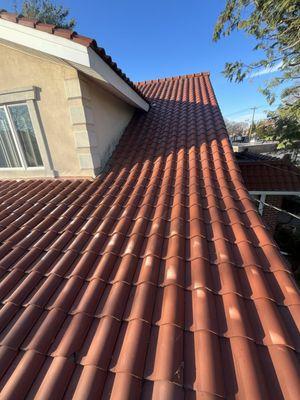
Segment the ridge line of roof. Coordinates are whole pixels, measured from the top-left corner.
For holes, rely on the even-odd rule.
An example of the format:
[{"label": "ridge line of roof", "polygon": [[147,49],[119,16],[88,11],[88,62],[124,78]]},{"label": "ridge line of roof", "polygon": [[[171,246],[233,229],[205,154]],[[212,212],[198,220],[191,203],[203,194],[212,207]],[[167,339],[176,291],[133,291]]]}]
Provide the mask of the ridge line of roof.
[{"label": "ridge line of roof", "polygon": [[168,77],[165,77],[147,80],[143,81],[135,82],[135,85],[143,85],[153,83],[169,81],[173,81],[175,80],[193,78],[203,76],[210,76],[210,72],[209,71],[205,71],[203,72],[188,74],[186,74]]}]

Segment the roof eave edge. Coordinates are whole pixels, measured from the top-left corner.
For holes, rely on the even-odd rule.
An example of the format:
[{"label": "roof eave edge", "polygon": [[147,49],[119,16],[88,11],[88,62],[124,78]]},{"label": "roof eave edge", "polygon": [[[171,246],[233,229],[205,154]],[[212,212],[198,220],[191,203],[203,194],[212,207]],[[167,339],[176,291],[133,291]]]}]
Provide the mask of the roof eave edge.
[{"label": "roof eave edge", "polygon": [[8,42],[14,43],[22,46],[60,58],[70,63],[77,69],[81,70],[86,74],[91,76],[101,81],[105,81],[109,87],[113,88],[115,93],[119,93],[122,98],[130,104],[146,111],[149,109],[149,104],[130,86],[107,64],[98,56],[94,50],[83,45],[62,37],[54,35],[6,20],[0,18],[0,38]]},{"label": "roof eave edge", "polygon": [[145,111],[148,111],[150,107],[148,102],[144,99],[129,85],[98,55],[92,48],[88,48],[89,60],[91,70],[95,72],[100,76],[101,80],[103,80],[110,85],[122,95],[126,97],[131,104]]}]

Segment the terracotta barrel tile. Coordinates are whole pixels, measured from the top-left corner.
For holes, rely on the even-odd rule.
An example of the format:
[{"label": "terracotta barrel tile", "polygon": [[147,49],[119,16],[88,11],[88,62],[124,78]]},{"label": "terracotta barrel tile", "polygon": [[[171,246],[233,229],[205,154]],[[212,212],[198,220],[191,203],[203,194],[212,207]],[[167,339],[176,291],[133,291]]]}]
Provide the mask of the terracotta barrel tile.
[{"label": "terracotta barrel tile", "polygon": [[51,273],[51,268],[55,268],[56,264],[56,261],[60,260],[59,259],[60,254],[61,253],[56,250],[50,250],[46,252],[42,252],[42,250],[38,249],[40,251],[41,255],[39,259],[33,266],[31,270],[36,271],[42,274]]},{"label": "terracotta barrel tile", "polygon": [[171,324],[183,328],[184,326],[184,310],[185,296],[184,289],[174,285],[169,285],[165,287],[158,289],[156,296],[156,302],[153,315],[153,323],[159,325]]},{"label": "terracotta barrel tile", "polygon": [[[224,262],[217,264],[218,274],[214,276],[214,281],[219,283],[218,292],[221,294],[232,293],[236,293],[246,297],[250,293],[247,290],[248,286],[246,285],[247,281],[245,282],[244,276],[243,274],[243,270],[237,267],[231,263]],[[244,286],[241,285],[244,284]]]},{"label": "terracotta barrel tile", "polygon": [[145,282],[155,284],[158,282],[158,278],[160,269],[161,260],[156,257],[149,255],[140,260],[138,264],[133,282],[138,285]]},{"label": "terracotta barrel tile", "polygon": [[185,362],[184,379],[185,386],[198,392],[202,392],[223,397],[225,397],[224,379],[222,369],[220,368],[221,362],[221,349],[218,336],[208,332],[202,331],[200,332],[190,333],[185,336],[185,348],[187,349]]},{"label": "terracotta barrel tile", "polygon": [[116,373],[127,373],[142,379],[147,352],[147,348],[150,334],[150,325],[140,320],[132,320],[127,323],[123,323],[121,329],[111,361],[110,366],[110,370]]},{"label": "terracotta barrel tile", "polygon": [[145,378],[153,381],[160,380],[164,380],[176,383],[182,384],[183,380],[183,369],[184,365],[183,358],[183,331],[179,328],[173,325],[163,325],[158,328],[154,326],[151,331],[151,335],[145,370]]},{"label": "terracotta barrel tile", "polygon": [[70,314],[84,313],[89,315],[93,315],[96,310],[100,300],[104,292],[105,288],[105,283],[98,279],[94,279],[89,282],[85,282],[81,288],[80,292],[78,293],[74,302],[70,310]]},{"label": "terracotta barrel tile", "polygon": [[4,257],[1,260],[1,266],[6,269],[7,269],[13,266],[17,261],[21,261],[22,255],[23,257],[25,253],[26,255],[26,250],[22,248],[18,247],[14,247],[16,248],[11,249],[10,253],[9,253]]},{"label": "terracotta barrel tile", "polygon": [[146,381],[143,385],[142,398],[146,400],[158,400],[162,399],[171,400],[183,400],[185,397],[185,391],[182,387],[178,385],[165,380],[158,381]]},{"label": "terracotta barrel tile", "polygon": [[92,327],[89,331],[88,335],[85,340],[80,353],[78,360],[82,365],[91,365],[96,366],[105,371],[107,371],[112,355],[119,332],[121,326],[120,322],[115,319],[111,317],[104,317],[99,320],[95,320]]},{"label": "terracotta barrel tile", "polygon": [[83,367],[77,367],[75,371],[72,376],[66,392],[65,397],[76,400],[94,400],[99,399],[103,391],[106,379],[107,374],[103,371],[93,366],[88,365]]},{"label": "terracotta barrel tile", "polygon": [[1,333],[0,336],[1,345],[4,345],[15,349],[19,348],[26,337],[42,313],[42,310],[36,307],[32,306],[28,306],[27,308],[21,310],[15,317],[6,327]]},{"label": "terracotta barrel tile", "polygon": [[189,252],[186,256],[192,261],[199,258],[203,258],[208,260],[209,258],[208,244],[206,238],[205,238],[201,236],[195,236],[190,239],[189,244]]},{"label": "terracotta barrel tile", "polygon": [[125,320],[132,321],[130,320],[136,319],[147,322],[147,323],[151,324],[152,320],[152,316],[155,302],[156,294],[159,289],[153,285],[145,282],[140,284],[136,287],[131,290],[126,309],[123,318]]},{"label": "terracotta barrel tile", "polygon": [[40,255],[41,255],[42,251],[36,248],[32,248],[22,257],[16,262],[14,264],[12,267],[12,269],[18,269],[22,271],[26,271],[31,268],[33,263],[37,260]]},{"label": "terracotta barrel tile", "polygon": [[60,329],[64,322],[66,318],[66,314],[61,310],[54,309],[52,310],[43,312],[33,328],[27,337],[22,346],[23,350],[33,350],[38,352],[42,354],[47,354],[48,350],[53,342]]},{"label": "terracotta barrel tile", "polygon": [[[288,268],[266,229],[243,183],[208,76],[204,73],[137,84],[152,104],[149,113],[136,113],[120,140],[106,170],[97,179],[6,180],[0,181],[0,237],[1,241],[0,324],[0,389],[7,399],[31,398],[126,399],[246,399],[294,399],[298,392],[296,349],[299,350],[299,295]],[[95,46],[95,42],[68,31],[68,39]],[[122,74],[102,48],[97,52],[117,73]],[[37,23],[36,28],[53,32],[54,27]]]},{"label": "terracotta barrel tile", "polygon": [[144,244],[141,250],[141,257],[152,256],[160,258],[162,251],[163,242],[161,237],[155,234],[155,235],[150,236],[149,238],[145,238]]},{"label": "terracotta barrel tile", "polygon": [[226,331],[223,333],[228,337],[233,337],[237,336],[247,338],[256,339],[255,333],[253,331],[252,319],[246,304],[247,300],[241,298],[235,294],[228,293],[228,294],[222,296],[223,305],[226,318]]},{"label": "terracotta barrel tile", "polygon": [[272,292],[276,296],[274,296],[278,303],[283,303],[287,305],[298,304],[299,290],[296,283],[291,274],[286,271],[278,271],[273,274],[266,274],[266,278],[270,287],[272,287]]},{"label": "terracotta barrel tile", "polygon": [[71,270],[69,270],[67,276],[77,276],[83,279],[87,279],[92,277],[92,273],[94,269],[95,268],[96,268],[97,261],[99,261],[99,257],[96,253],[92,252],[88,253],[85,253],[80,256],[77,256],[77,257],[74,263]]},{"label": "terracotta barrel tile", "polygon": [[9,348],[5,346],[1,346],[0,349],[0,378],[1,380],[5,373],[8,369],[13,361],[16,357],[18,353],[18,352]]},{"label": "terracotta barrel tile", "polygon": [[44,378],[42,379],[39,387],[36,393],[34,393],[34,398],[42,400],[43,399],[49,399],[49,400],[54,398],[58,400],[63,398],[63,395],[67,386],[69,382],[75,367],[74,363],[67,359],[62,357],[55,357],[51,362],[48,369],[45,374]]},{"label": "terracotta barrel tile", "polygon": [[8,272],[2,279],[0,283],[0,300],[4,299],[7,295],[17,284],[22,282],[25,276],[23,272],[19,270],[13,270],[15,271]]},{"label": "terracotta barrel tile", "polygon": [[192,260],[187,264],[186,287],[191,290],[199,288],[206,288],[217,291],[217,289],[213,280],[212,272],[215,267],[211,265],[207,259],[199,258],[195,258],[197,259]]},{"label": "terracotta barrel tile", "polygon": [[11,321],[19,310],[20,310],[20,307],[12,303],[7,303],[3,305],[1,305],[0,314],[0,331],[4,330],[7,325],[8,325],[9,321]]},{"label": "terracotta barrel tile", "polygon": [[244,338],[237,337],[230,339],[231,350],[233,355],[234,366],[236,374],[236,393],[228,393],[228,395],[234,395],[239,396],[244,399],[267,399],[268,397],[266,385],[266,381],[262,372],[262,368],[258,356],[256,345],[252,342]]},{"label": "terracotta barrel tile", "polygon": [[270,353],[270,357],[274,366],[271,366],[275,369],[276,377],[279,382],[279,387],[277,392],[276,390],[278,386],[272,385],[270,389],[271,397],[272,395],[274,399],[278,393],[278,396],[282,393],[285,399],[292,400],[293,398],[297,398],[299,391],[299,361],[295,353],[289,349],[283,346],[273,346],[269,348]]},{"label": "terracotta barrel tile", "polygon": [[[244,269],[245,272],[245,276],[242,282],[244,291],[248,293],[248,297],[255,299],[262,298],[268,298],[278,302],[278,303],[282,303],[282,298],[278,295],[274,297],[274,291],[269,288],[274,287],[269,284],[268,278],[269,274],[263,271],[262,269],[255,266],[249,266]],[[245,287],[248,282],[247,289]]]},{"label": "terracotta barrel tile", "polygon": [[181,287],[185,287],[186,264],[187,264],[185,260],[178,257],[172,257],[163,261],[161,264],[159,280],[159,285],[163,286],[172,285],[177,285]]},{"label": "terracotta barrel tile", "polygon": [[22,303],[36,286],[37,285],[38,285],[42,278],[42,276],[36,272],[33,272],[28,275],[24,279],[21,284],[16,287],[15,290],[11,291],[9,296],[4,299],[3,298],[3,302],[9,302],[13,303],[17,305],[21,305]]},{"label": "terracotta barrel tile", "polygon": [[123,400],[139,400],[140,396],[142,384],[141,380],[140,380],[133,376],[129,374],[125,373],[118,373],[114,374],[109,374],[107,379],[105,383],[105,386],[103,394],[103,399]]},{"label": "terracotta barrel tile", "polygon": [[20,399],[25,399],[26,396],[38,373],[38,372],[43,364],[45,357],[40,354],[30,351],[24,353],[19,353],[19,357],[15,359],[15,361],[8,370],[3,382],[4,386],[1,389],[1,396],[5,399],[9,400]]},{"label": "terracotta barrel tile", "polygon": [[263,340],[264,344],[269,345],[283,345],[290,346],[295,348],[296,344],[292,340],[290,336],[288,331],[284,325],[284,320],[280,316],[279,307],[269,300],[265,299],[256,299],[255,302],[256,307],[261,323],[265,335]]},{"label": "terracotta barrel tile", "polygon": [[[82,258],[78,265],[78,269],[81,270],[86,268],[89,272],[87,278],[91,280],[97,278],[102,280],[105,282],[109,282],[109,278],[115,264],[119,258],[117,255],[111,253],[107,253],[100,256],[95,253],[85,253]],[[91,260],[93,262],[92,269],[90,264]],[[94,254],[95,258],[91,256],[88,255]],[[86,259],[90,260],[85,264]]]},{"label": "terracotta barrel tile", "polygon": [[111,285],[107,285],[100,302],[95,313],[95,315],[103,317],[104,316],[110,316],[115,318],[119,320],[122,318],[130,292],[130,286],[122,282],[118,282]]},{"label": "terracotta barrel tile", "polygon": [[55,308],[63,310],[64,312],[68,312],[72,306],[83,284],[83,282],[80,278],[76,277],[72,277],[61,285],[54,294],[48,304],[49,309]]},{"label": "terracotta barrel tile", "polygon": [[218,320],[217,307],[220,308],[220,300],[217,295],[213,294],[212,292],[202,288],[201,288],[190,291],[187,292],[185,298],[185,329],[193,332],[202,330],[214,332],[216,334],[220,334],[219,322]]},{"label": "terracotta barrel tile", "polygon": [[67,317],[59,332],[49,350],[50,355],[53,357],[65,357],[67,358],[72,357],[76,360],[81,349],[84,340],[87,334],[93,320],[91,316],[81,313],[71,316]]}]

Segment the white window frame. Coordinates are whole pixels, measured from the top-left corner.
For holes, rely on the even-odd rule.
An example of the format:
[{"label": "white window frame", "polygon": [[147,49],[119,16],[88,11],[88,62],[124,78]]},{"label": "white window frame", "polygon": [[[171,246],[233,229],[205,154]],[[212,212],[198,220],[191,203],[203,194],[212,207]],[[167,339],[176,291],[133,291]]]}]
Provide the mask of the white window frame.
[{"label": "white window frame", "polygon": [[[8,107],[12,107],[20,105],[25,105],[27,108],[29,114],[29,110],[27,105],[25,101],[20,103],[15,103],[0,105],[0,109],[3,109],[5,113],[12,136],[20,161],[22,165],[21,167],[0,167],[0,170],[39,170],[44,169],[44,165],[37,166],[33,167],[27,165],[26,159],[24,154],[22,148],[16,129],[14,122],[12,120],[11,115]],[[30,118],[30,113],[29,116]]]},{"label": "white window frame", "polygon": [[[15,144],[16,144],[17,151],[23,167],[0,167],[0,171],[3,173],[8,172],[12,177],[14,172],[21,171],[28,172],[29,176],[35,176],[36,172],[40,176],[54,176],[54,173],[49,150],[46,144],[46,139],[38,113],[37,100],[39,100],[39,88],[33,86],[29,87],[0,91],[0,108],[4,107],[5,111]],[[43,165],[44,166],[28,167],[20,145],[18,137],[14,129],[14,125],[11,120],[10,114],[7,110],[6,107],[17,105],[24,103],[27,107],[37,142]]]}]

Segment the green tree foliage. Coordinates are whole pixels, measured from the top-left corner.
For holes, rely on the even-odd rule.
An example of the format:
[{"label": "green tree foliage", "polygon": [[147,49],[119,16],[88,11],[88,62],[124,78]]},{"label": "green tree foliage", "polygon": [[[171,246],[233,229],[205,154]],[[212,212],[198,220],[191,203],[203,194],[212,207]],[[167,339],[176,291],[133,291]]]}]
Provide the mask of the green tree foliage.
[{"label": "green tree foliage", "polygon": [[259,137],[266,140],[278,141],[278,149],[294,149],[294,157],[296,158],[298,151],[299,143],[296,142],[299,140],[300,125],[300,121],[295,115],[291,115],[290,110],[288,106],[280,106],[276,111],[268,114],[268,119],[264,121],[259,122],[256,126],[255,130]]},{"label": "green tree foliage", "polygon": [[68,21],[67,18],[69,15],[69,10],[65,8],[61,5],[56,5],[53,1],[49,0],[23,0],[20,10],[15,6],[16,10],[20,12],[23,16],[30,18],[35,18],[41,22],[55,25],[58,27],[72,29],[75,25],[75,20]]},{"label": "green tree foliage", "polygon": [[270,104],[275,100],[273,89],[278,85],[291,86],[282,93],[282,99],[284,111],[293,117],[300,106],[299,94],[300,86],[300,7],[299,0],[226,0],[226,5],[219,17],[215,27],[213,38],[217,42],[221,37],[230,35],[234,31],[243,31],[256,39],[257,43],[254,49],[257,53],[257,59],[249,64],[245,63],[241,60],[225,63],[224,75],[232,81],[239,82],[243,81],[245,77],[253,75],[256,71],[266,68],[270,70],[279,70],[276,78],[269,80],[265,87],[261,90],[266,96]]}]

